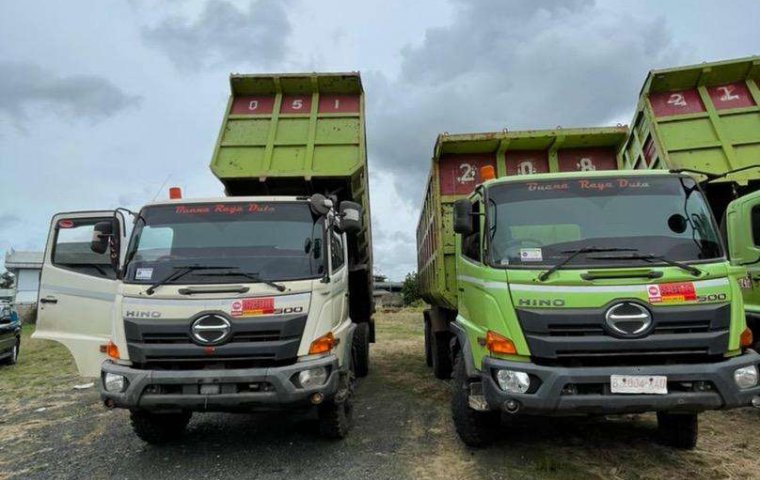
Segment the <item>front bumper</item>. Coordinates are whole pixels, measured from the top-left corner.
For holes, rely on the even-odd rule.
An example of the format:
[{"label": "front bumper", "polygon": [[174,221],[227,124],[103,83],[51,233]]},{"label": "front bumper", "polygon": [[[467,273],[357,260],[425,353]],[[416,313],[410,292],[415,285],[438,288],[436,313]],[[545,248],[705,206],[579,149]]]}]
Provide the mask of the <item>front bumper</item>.
[{"label": "front bumper", "polygon": [[[490,410],[506,409],[506,402],[513,400],[519,401],[519,413],[548,415],[555,414],[606,414],[639,413],[654,411],[698,412],[706,410],[723,409],[750,406],[753,397],[760,395],[760,386],[740,390],[733,380],[733,372],[740,367],[760,364],[760,354],[750,350],[742,355],[714,363],[630,367],[588,367],[572,368],[541,366],[531,363],[509,361],[487,357],[483,361],[483,369],[480,373],[483,394]],[[614,375],[665,375],[668,379],[668,393],[663,395],[619,394],[610,393],[610,377]],[[521,394],[504,392],[497,384],[493,372],[498,369],[510,369],[527,373],[540,381],[540,386],[532,393]],[[683,383],[705,382],[711,388],[700,391],[684,389]],[[577,393],[570,393],[567,385],[575,385]]]},{"label": "front bumper", "polygon": [[[332,355],[279,367],[218,370],[144,370],[116,364],[108,360],[102,364],[100,386],[101,398],[110,407],[159,411],[175,411],[179,410],[202,411],[248,411],[306,407],[310,405],[309,397],[315,393],[320,393],[326,398],[333,397],[338,390],[340,374],[337,357]],[[329,369],[328,378],[323,385],[309,388],[298,387],[291,379],[301,371],[321,366]],[[128,383],[124,391],[119,393],[106,391],[102,381],[106,372],[124,376]],[[200,394],[200,386],[213,384],[220,385],[220,392],[213,394]]]}]

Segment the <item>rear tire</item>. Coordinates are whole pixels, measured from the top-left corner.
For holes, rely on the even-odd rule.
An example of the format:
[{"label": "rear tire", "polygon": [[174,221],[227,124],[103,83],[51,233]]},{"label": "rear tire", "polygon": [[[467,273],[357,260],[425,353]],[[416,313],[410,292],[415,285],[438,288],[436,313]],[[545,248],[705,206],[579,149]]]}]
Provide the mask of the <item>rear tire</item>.
[{"label": "rear tire", "polygon": [[484,412],[476,411],[469,407],[469,388],[470,380],[467,375],[463,356],[460,351],[455,360],[452,384],[453,393],[451,402],[452,416],[456,431],[460,438],[466,445],[477,448],[484,447],[492,443],[497,436],[501,420],[500,411]]},{"label": "rear tire", "polygon": [[432,364],[433,372],[436,378],[446,380],[450,379],[452,374],[452,367],[449,343],[450,337],[449,332],[431,332],[431,342]]},{"label": "rear tire", "polygon": [[698,436],[698,414],[679,414],[663,412],[657,412],[658,428],[658,432],[664,444],[677,448],[690,450],[696,447]]},{"label": "rear tire", "polygon": [[424,338],[425,360],[427,367],[432,367],[433,363],[433,357],[432,348],[431,341],[432,343],[431,334],[431,329],[430,320],[428,319],[426,313],[424,321]]},{"label": "rear tire", "polygon": [[168,443],[177,440],[183,435],[192,416],[192,412],[172,413],[154,413],[136,410],[130,412],[130,416],[132,427],[136,435],[147,443],[156,445]]},{"label": "rear tire", "polygon": [[353,340],[353,350],[355,375],[362,378],[367,376],[369,372],[369,361],[370,328],[369,323],[365,322],[356,324]]}]

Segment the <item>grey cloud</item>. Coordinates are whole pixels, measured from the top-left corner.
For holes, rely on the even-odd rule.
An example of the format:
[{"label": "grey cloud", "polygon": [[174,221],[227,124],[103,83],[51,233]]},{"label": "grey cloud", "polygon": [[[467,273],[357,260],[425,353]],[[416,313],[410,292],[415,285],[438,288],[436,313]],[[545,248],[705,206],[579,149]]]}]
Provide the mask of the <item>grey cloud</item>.
[{"label": "grey cloud", "polygon": [[627,16],[585,0],[533,2],[490,0],[488,4],[459,0],[452,25],[428,30],[422,44],[404,49],[400,77],[391,80],[378,73],[365,76],[367,84],[370,158],[376,168],[394,173],[399,191],[418,208],[436,135],[445,131],[454,133],[542,128],[596,126],[633,113],[639,88],[648,70],[654,67],[677,64],[679,58],[664,21],[659,18]]},{"label": "grey cloud", "polygon": [[14,62],[0,62],[0,114],[4,114],[20,125],[27,117],[27,110],[36,103],[49,106],[53,111],[73,116],[80,116],[92,120],[98,120],[112,116],[121,111],[140,102],[140,97],[128,95],[107,79],[93,75],[58,76],[34,64]]},{"label": "grey cloud", "polygon": [[10,213],[0,213],[0,231],[16,225],[21,222],[21,217],[18,215]]},{"label": "grey cloud", "polygon": [[291,30],[286,10],[287,1],[271,0],[252,0],[246,13],[227,1],[211,0],[204,7],[198,19],[192,22],[177,16],[167,18],[154,27],[143,28],[142,35],[145,42],[163,52],[180,70],[190,70],[201,67],[207,67],[221,63],[238,63],[268,66],[283,60],[287,54],[286,41]]}]

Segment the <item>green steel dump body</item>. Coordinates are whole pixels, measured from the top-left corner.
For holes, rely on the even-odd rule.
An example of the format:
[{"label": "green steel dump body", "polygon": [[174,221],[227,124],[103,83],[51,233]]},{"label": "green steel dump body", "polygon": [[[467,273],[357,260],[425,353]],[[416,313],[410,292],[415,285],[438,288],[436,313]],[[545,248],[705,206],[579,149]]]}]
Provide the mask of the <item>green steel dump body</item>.
[{"label": "green steel dump body", "polygon": [[262,74],[235,74],[230,77],[231,92],[210,167],[225,187],[227,195],[297,195],[306,196],[316,193],[335,195],[339,201],[350,200],[360,203],[364,211],[363,231],[348,239],[351,270],[352,318],[356,321],[364,321],[372,311],[372,258],[363,89],[359,73]]},{"label": "green steel dump body", "polygon": [[452,223],[453,202],[469,195],[477,184],[481,183],[480,169],[488,165],[493,166],[498,177],[539,173],[619,169],[623,164],[618,154],[627,134],[627,127],[607,127],[601,128],[508,132],[475,134],[439,135],[434,150],[434,154],[417,232],[418,269],[420,290],[423,298],[432,305],[452,310],[457,308],[457,292],[455,268],[455,236]]},{"label": "green steel dump body", "polygon": [[[720,173],[760,163],[760,56],[670,69],[650,71],[642,88],[630,135],[622,153],[626,168],[641,169],[664,168],[670,169],[687,168],[716,173]],[[749,181],[758,179],[758,170],[749,170],[729,177],[724,181],[746,186]]]}]

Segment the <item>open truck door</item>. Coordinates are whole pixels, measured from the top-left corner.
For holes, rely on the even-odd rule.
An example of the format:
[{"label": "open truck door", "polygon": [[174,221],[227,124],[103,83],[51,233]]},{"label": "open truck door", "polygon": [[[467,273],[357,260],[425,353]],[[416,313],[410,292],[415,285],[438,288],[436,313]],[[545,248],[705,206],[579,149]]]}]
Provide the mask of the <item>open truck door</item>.
[{"label": "open truck door", "polygon": [[32,338],[53,340],[65,345],[74,357],[80,375],[91,377],[100,375],[101,364],[107,355],[101,352],[101,346],[107,344],[112,334],[112,314],[117,287],[117,272],[123,251],[126,247],[125,223],[122,214],[112,211],[58,213],[52,219],[47,242],[40,282],[37,327]]},{"label": "open truck door", "polygon": [[754,334],[756,341],[760,340],[760,190],[732,201],[727,208],[725,217],[726,241],[730,258],[733,264],[746,267],[749,272],[749,276],[742,284],[743,297],[748,323]]}]

